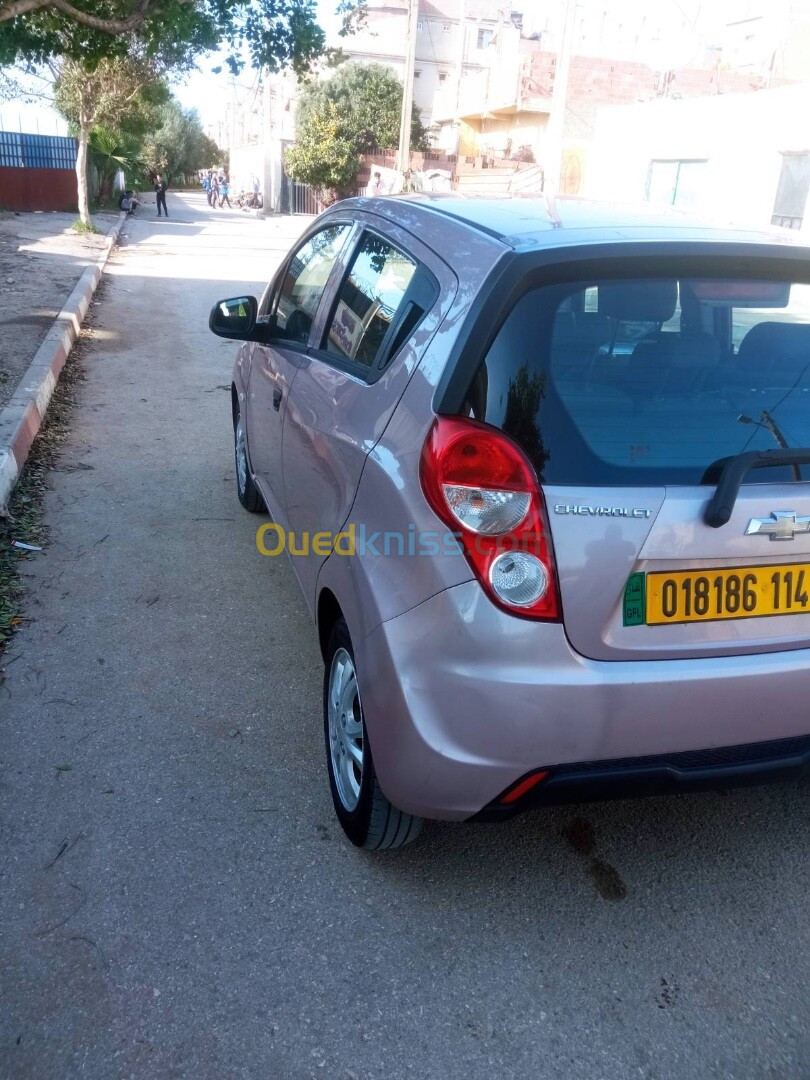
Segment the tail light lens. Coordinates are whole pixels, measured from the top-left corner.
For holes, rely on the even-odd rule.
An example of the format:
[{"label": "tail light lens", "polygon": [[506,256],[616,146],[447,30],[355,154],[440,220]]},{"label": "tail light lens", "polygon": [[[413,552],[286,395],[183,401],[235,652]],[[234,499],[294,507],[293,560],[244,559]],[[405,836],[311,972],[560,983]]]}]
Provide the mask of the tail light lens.
[{"label": "tail light lens", "polygon": [[534,469],[520,448],[505,434],[487,425],[466,418],[438,417],[432,426],[422,452],[420,471],[423,492],[436,513],[458,536],[471,567],[490,598],[504,610],[530,619],[559,620],[557,578],[542,495]]}]

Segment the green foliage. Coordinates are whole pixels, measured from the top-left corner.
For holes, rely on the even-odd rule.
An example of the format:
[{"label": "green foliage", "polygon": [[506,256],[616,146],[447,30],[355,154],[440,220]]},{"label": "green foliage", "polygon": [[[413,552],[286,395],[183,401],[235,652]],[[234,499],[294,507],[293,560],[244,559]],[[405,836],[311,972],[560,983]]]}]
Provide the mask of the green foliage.
[{"label": "green foliage", "polygon": [[141,157],[151,173],[161,172],[173,179],[192,175],[200,169],[213,166],[221,160],[222,154],[214,142],[204,133],[196,110],[183,110],[174,99],[170,99],[156,111],[153,129],[144,137]]},{"label": "green foliage", "polygon": [[305,121],[298,125],[296,144],[287,151],[285,161],[288,173],[295,179],[341,198],[350,193],[355,183],[360,163],[356,145],[356,140],[346,126],[344,118],[335,102],[327,99],[315,104],[308,110]]},{"label": "green foliage", "polygon": [[[298,132],[305,131],[313,112],[322,113],[324,102],[333,102],[337,107],[345,136],[353,141],[357,153],[372,152],[398,146],[403,93],[403,85],[390,69],[381,65],[351,62],[341,67],[328,81],[309,83],[301,97],[296,118]],[[418,109],[414,106],[411,130],[411,149],[424,150],[428,148],[427,131],[419,119]]]},{"label": "green foliage", "polygon": [[168,89],[162,81],[154,64],[149,59],[130,58],[102,59],[92,68],[76,60],[65,60],[59,68],[54,88],[54,102],[58,111],[79,128],[101,126],[120,130],[125,125],[143,123],[156,102],[168,96]]},{"label": "green foliage", "polygon": [[[147,56],[161,55],[175,64],[188,64],[194,56],[222,45],[232,50],[228,62],[233,71],[240,67],[239,56],[245,49],[256,69],[266,65],[273,70],[288,66],[301,75],[309,70],[313,62],[326,53],[324,32],[317,23],[317,0],[74,0],[73,4],[61,1],[57,7],[53,0],[0,0],[0,65],[29,62],[42,63],[65,57],[80,61],[90,69],[102,58],[130,56],[133,40]],[[339,9],[347,26],[359,18],[366,0],[340,0]]]},{"label": "green foliage", "polygon": [[72,230],[80,234],[95,234],[100,231],[90,222],[85,222],[80,218],[71,226]]},{"label": "green foliage", "polygon": [[100,178],[99,201],[105,203],[111,198],[114,178],[120,169],[126,176],[131,177],[143,171],[141,156],[141,143],[136,135],[104,126],[98,126],[90,133],[89,148],[90,158],[98,171]]}]

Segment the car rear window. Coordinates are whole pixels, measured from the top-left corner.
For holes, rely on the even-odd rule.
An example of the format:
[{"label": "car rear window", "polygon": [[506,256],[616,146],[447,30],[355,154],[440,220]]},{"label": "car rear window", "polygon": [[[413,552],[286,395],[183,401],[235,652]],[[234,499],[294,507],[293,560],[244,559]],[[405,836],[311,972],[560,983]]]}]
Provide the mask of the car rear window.
[{"label": "car rear window", "polygon": [[[542,286],[522,296],[504,321],[467,394],[462,412],[506,431],[526,450],[543,483],[599,485],[699,483],[709,465],[723,457],[782,446],[810,447],[810,286],[804,283],[694,277],[604,280]],[[756,482],[793,478],[791,470],[761,470]]]}]

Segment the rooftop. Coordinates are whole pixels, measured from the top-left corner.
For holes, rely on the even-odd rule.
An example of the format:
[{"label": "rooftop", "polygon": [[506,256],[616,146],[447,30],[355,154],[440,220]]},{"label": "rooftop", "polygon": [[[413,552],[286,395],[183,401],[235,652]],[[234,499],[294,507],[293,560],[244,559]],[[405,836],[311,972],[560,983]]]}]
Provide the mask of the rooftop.
[{"label": "rooftop", "polygon": [[404,202],[411,208],[454,218],[515,248],[547,246],[549,233],[556,232],[554,244],[650,239],[699,240],[782,243],[796,245],[797,237],[777,229],[756,231],[705,220],[690,214],[672,209],[583,200],[575,198],[513,197],[497,198],[425,193],[362,201],[377,204],[372,208],[387,217],[396,218],[395,206]]}]

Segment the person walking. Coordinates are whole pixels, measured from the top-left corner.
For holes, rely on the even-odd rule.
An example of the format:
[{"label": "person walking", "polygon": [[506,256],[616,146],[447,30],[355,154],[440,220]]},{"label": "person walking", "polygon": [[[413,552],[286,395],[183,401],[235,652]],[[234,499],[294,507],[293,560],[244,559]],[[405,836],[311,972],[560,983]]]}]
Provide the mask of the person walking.
[{"label": "person walking", "polygon": [[210,207],[211,199],[211,179],[210,174],[206,172],[202,180],[202,187],[205,192],[207,201]]},{"label": "person walking", "polygon": [[211,178],[210,202],[211,208],[215,209],[219,204],[219,181],[216,173],[212,173]]},{"label": "person walking", "polygon": [[232,207],[229,198],[229,182],[227,177],[223,176],[219,178],[219,186],[220,200],[219,205],[221,209],[223,205],[226,201],[230,209]]},{"label": "person walking", "polygon": [[156,194],[157,216],[161,218],[161,207],[168,219],[168,213],[166,203],[166,194],[167,186],[166,182],[162,179],[162,175],[158,172],[154,185]]}]

